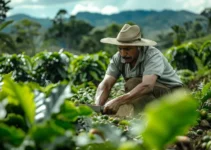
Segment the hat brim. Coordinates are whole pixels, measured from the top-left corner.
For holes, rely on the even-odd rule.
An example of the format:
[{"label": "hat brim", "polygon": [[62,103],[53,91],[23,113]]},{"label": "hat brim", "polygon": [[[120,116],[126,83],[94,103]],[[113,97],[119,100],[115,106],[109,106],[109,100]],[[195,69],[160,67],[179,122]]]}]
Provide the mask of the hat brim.
[{"label": "hat brim", "polygon": [[123,46],[155,46],[157,43],[154,41],[142,38],[141,39],[140,41],[136,40],[138,41],[128,42],[120,42],[116,40],[118,39],[114,38],[104,38],[100,40],[100,42],[108,44]]}]

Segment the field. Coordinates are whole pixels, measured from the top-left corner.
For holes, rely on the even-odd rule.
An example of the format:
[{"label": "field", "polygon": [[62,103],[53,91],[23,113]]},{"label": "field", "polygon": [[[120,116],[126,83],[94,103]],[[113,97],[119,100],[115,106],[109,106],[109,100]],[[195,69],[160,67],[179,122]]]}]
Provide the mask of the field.
[{"label": "field", "polygon": [[[114,149],[123,150],[149,150],[154,149],[159,150],[168,149],[183,150],[187,149],[206,150],[211,149],[211,133],[210,129],[211,117],[211,84],[210,80],[211,56],[211,41],[206,41],[199,45],[196,45],[192,42],[168,49],[165,54],[172,66],[176,69],[186,88],[175,92],[149,104],[144,111],[133,117],[121,117],[111,116],[94,112],[89,107],[79,104],[93,104],[97,86],[103,77],[110,59],[110,55],[105,52],[99,52],[94,54],[80,55],[74,55],[68,52],[41,52],[32,57],[22,54],[14,55],[4,54],[0,54],[0,123],[0,149],[27,150],[37,150],[41,149],[56,150],[64,149],[81,150]],[[110,99],[123,94],[124,82],[121,77],[111,91]]]}]

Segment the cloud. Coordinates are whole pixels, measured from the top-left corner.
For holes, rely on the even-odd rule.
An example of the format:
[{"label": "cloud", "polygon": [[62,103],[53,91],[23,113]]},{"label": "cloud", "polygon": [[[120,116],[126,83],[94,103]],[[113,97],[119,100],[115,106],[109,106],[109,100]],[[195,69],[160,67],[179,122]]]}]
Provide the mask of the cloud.
[{"label": "cloud", "polygon": [[105,6],[102,8],[99,7],[91,3],[87,3],[89,4],[77,4],[74,8],[71,13],[73,15],[77,14],[79,12],[88,12],[97,13],[106,14],[110,15],[108,14],[118,13],[119,11],[120,10],[116,7],[110,5],[106,6]]},{"label": "cloud", "polygon": [[98,7],[94,6],[91,4],[86,5],[78,4],[74,7],[74,8],[71,13],[73,15],[77,14],[79,12],[87,12],[85,11],[94,12],[100,12],[100,9]]},{"label": "cloud", "polygon": [[108,15],[112,14],[120,12],[118,11],[120,10],[116,7],[112,6],[105,6],[101,11],[102,14],[107,14]]},{"label": "cloud", "polygon": [[155,10],[159,11],[164,9],[181,10],[186,10],[191,11],[196,13],[200,13],[204,8],[211,5],[211,0],[155,0],[144,0],[146,1],[140,0],[86,0],[11,0],[10,4],[9,2],[11,8],[13,8],[8,12],[11,14],[24,13],[33,16],[45,16],[43,15],[39,15],[42,13],[51,18],[54,18],[57,12],[61,9],[66,9],[69,13],[70,14],[76,14],[83,11],[90,12],[100,13],[105,14],[110,14],[117,13],[121,11],[132,10],[138,10],[142,9],[147,10]]},{"label": "cloud", "polygon": [[[126,0],[126,1],[122,7],[122,8],[120,9],[125,10],[131,9],[129,10],[135,9],[158,10],[170,9],[175,10],[187,10],[195,13],[199,13],[201,11],[206,7],[211,5],[211,1],[209,0],[173,0],[151,0],[143,1],[140,3],[140,0]],[[137,5],[139,2],[140,4],[141,5]]]}]

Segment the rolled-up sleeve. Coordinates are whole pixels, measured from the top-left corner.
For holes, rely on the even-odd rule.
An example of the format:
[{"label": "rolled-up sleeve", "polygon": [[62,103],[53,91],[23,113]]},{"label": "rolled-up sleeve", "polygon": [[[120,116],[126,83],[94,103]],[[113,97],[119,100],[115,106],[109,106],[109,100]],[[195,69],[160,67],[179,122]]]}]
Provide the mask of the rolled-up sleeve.
[{"label": "rolled-up sleeve", "polygon": [[110,75],[116,78],[117,80],[121,74],[119,69],[120,63],[120,56],[119,58],[118,54],[115,54],[110,61],[110,64],[109,64],[107,69],[106,72],[107,75]]},{"label": "rolled-up sleeve", "polygon": [[145,65],[143,75],[153,75],[153,74],[158,76],[159,77],[163,74],[165,65],[163,61],[162,57],[160,53],[152,52],[148,55],[148,57],[145,62]]}]

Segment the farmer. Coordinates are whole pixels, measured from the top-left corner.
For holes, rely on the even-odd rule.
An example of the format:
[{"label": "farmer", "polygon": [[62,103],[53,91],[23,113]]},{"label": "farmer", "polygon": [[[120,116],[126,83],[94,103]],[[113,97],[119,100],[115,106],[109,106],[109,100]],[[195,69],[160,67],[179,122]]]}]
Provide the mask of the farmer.
[{"label": "farmer", "polygon": [[[133,108],[142,110],[146,104],[155,99],[161,96],[170,92],[174,89],[181,87],[182,83],[175,71],[164,56],[158,49],[154,47],[157,43],[151,40],[146,39],[142,38],[139,26],[126,24],[122,28],[116,38],[102,38],[100,42],[109,44],[116,45],[119,51],[113,56],[107,69],[106,74],[103,80],[99,85],[95,97],[95,104],[97,105],[104,106],[104,112],[108,114],[114,114],[126,105],[129,106],[129,111],[131,109]],[[111,89],[121,74],[124,78],[125,82],[125,94],[108,101],[108,99]],[[127,112],[128,110],[122,109],[120,110],[123,112]]]}]

